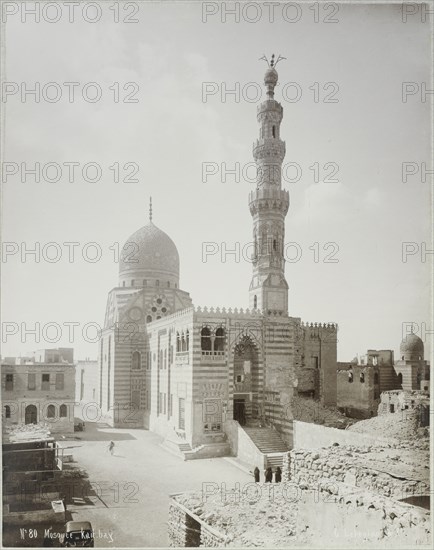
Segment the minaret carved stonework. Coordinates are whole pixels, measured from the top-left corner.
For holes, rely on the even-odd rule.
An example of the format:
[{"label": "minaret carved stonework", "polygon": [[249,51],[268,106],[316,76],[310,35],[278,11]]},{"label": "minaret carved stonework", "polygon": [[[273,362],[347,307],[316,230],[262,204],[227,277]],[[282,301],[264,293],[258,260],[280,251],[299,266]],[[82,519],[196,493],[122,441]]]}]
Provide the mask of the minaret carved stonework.
[{"label": "minaret carved stonework", "polygon": [[285,219],[289,206],[289,192],[281,188],[281,168],[285,153],[285,142],[280,139],[280,126],[283,116],[283,106],[274,99],[274,89],[279,78],[275,67],[280,58],[275,63],[273,54],[264,78],[267,98],[257,107],[257,119],[260,125],[259,136],[253,146],[253,154],[257,167],[256,189],[249,194],[249,206],[253,221],[253,240],[254,244],[253,261],[253,275],[250,287],[250,308],[288,315],[288,285],[285,278],[284,240],[285,234]]}]

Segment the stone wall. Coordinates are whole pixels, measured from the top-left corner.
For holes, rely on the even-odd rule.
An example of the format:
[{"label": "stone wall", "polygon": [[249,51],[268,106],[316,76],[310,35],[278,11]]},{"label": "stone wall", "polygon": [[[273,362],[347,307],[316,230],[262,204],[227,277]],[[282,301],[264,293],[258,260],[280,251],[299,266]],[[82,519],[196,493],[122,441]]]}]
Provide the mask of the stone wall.
[{"label": "stone wall", "polygon": [[429,495],[429,484],[424,481],[393,475],[387,471],[387,464],[383,465],[384,470],[377,469],[368,463],[364,465],[360,462],[364,454],[368,452],[365,448],[348,446],[344,448],[337,447],[315,450],[295,449],[289,452],[290,457],[285,457],[283,465],[283,480],[297,483],[302,487],[317,488],[329,481],[328,488],[332,494],[337,494],[339,484],[343,483],[348,486],[369,491],[383,496],[401,499],[416,495]]},{"label": "stone wall", "polygon": [[169,505],[169,519],[168,523],[169,547],[218,547],[226,546],[226,537],[208,525],[192,512],[174,499],[175,495],[173,495]]},{"label": "stone wall", "polygon": [[352,365],[350,369],[341,370],[337,372],[337,407],[349,417],[362,419],[369,418],[375,415],[378,407],[380,393],[378,381],[378,368],[370,366]]}]

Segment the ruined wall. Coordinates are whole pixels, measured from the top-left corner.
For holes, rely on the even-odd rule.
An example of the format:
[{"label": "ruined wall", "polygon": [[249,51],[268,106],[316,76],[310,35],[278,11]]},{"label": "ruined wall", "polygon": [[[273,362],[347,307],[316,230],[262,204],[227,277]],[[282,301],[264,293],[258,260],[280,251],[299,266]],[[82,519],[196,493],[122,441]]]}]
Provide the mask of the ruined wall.
[{"label": "ruined wall", "polygon": [[383,496],[401,499],[415,495],[429,494],[429,485],[423,481],[394,476],[387,472],[363,465],[354,460],[353,455],[358,453],[363,454],[366,450],[356,447],[348,446],[344,448],[333,448],[315,450],[295,449],[289,452],[290,457],[285,457],[283,465],[283,480],[290,481],[309,488],[316,488],[329,481],[329,489],[332,494],[337,494],[340,483],[359,489],[363,489]]},{"label": "ruined wall", "polygon": [[296,335],[295,349],[296,357],[299,356],[299,363],[294,366],[304,368],[312,368],[317,371],[318,375],[314,378],[315,384],[315,397],[320,399],[323,404],[327,406],[336,406],[337,392],[336,386],[337,382],[336,368],[337,364],[337,325],[332,324],[312,323],[301,323],[298,328]]},{"label": "ruined wall", "polygon": [[353,365],[348,369],[337,371],[337,407],[349,417],[362,419],[371,417],[376,414],[379,402],[380,392],[379,393],[378,377],[375,376],[377,368],[358,365]]},{"label": "ruined wall", "polygon": [[169,547],[219,547],[226,546],[226,537],[205,523],[190,510],[189,510],[172,498],[169,505],[169,519],[168,523]]}]

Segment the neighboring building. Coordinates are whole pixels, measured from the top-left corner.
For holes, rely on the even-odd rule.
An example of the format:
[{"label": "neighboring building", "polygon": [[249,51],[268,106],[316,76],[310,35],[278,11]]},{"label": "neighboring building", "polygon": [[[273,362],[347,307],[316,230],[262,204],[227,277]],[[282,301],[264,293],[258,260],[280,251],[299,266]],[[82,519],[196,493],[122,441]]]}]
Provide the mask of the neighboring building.
[{"label": "neighboring building", "polygon": [[421,339],[412,333],[406,336],[402,341],[400,347],[401,360],[394,361],[393,350],[368,350],[367,354],[361,357],[359,363],[338,363],[337,382],[337,406],[340,411],[353,418],[368,418],[377,414],[383,392],[396,393],[392,390],[420,390],[429,391],[430,370],[429,365],[424,359],[424,346]]},{"label": "neighboring building", "polygon": [[[46,422],[52,432],[73,432],[74,420],[75,380],[75,367],[73,363],[36,362],[23,364],[7,363],[1,364],[3,420],[4,424],[36,424],[42,422]],[[43,357],[50,357],[49,353]],[[38,355],[39,359],[44,355]],[[74,357],[70,355],[70,360]]]},{"label": "neighboring building", "polygon": [[73,363],[73,348],[57,348],[53,349],[44,349],[35,351],[33,355],[33,359],[35,363]]},{"label": "neighboring building", "polygon": [[87,358],[84,360],[80,360],[76,362],[76,395],[77,401],[84,403],[99,403],[99,376],[98,361]]},{"label": "neighboring building", "polygon": [[278,76],[272,61],[265,77],[268,98],[258,106],[257,116],[260,127],[259,139],[254,143],[253,152],[257,165],[257,187],[249,196],[249,206],[253,221],[253,275],[249,290],[250,310],[194,308],[189,294],[179,287],[179,253],[171,238],[153,224],[151,211],[149,223],[131,236],[124,246],[119,268],[119,285],[109,293],[99,353],[99,403],[109,423],[117,427],[144,427],[165,435],[177,433],[193,446],[226,442],[230,422],[237,420],[241,425],[259,417],[276,428],[287,442],[291,441],[292,425],[291,399],[294,393],[307,391],[326,405],[336,405],[336,366],[337,326],[333,324],[303,324],[299,318],[288,316],[288,289],[284,269],[284,222],[289,204],[289,193],[281,188],[281,166],[285,153],[285,144],[280,138],[280,126],[284,108],[273,98]]},{"label": "neighboring building", "polygon": [[398,413],[404,414],[408,411],[418,410],[420,417],[420,425],[423,427],[429,425],[430,399],[429,392],[417,390],[397,390],[395,391],[388,391],[381,394],[381,402],[378,408],[378,415],[382,415],[392,413]]},{"label": "neighboring building", "polygon": [[420,390],[429,391],[430,369],[428,362],[424,360],[424,345],[422,340],[412,332],[406,336],[402,341],[400,347],[400,359],[395,364],[395,370],[397,374],[399,387],[405,390]]}]

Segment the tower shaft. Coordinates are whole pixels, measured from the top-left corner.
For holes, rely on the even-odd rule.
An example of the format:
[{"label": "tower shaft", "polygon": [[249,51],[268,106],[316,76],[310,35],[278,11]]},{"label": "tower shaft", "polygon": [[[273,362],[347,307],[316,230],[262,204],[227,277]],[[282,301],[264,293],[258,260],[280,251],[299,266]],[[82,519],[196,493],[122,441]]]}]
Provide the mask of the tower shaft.
[{"label": "tower shaft", "polygon": [[257,117],[260,126],[259,137],[253,145],[253,154],[257,167],[256,189],[249,194],[249,206],[253,221],[253,239],[254,243],[253,274],[250,286],[250,308],[280,312],[286,315],[288,311],[288,285],[285,278],[284,240],[285,234],[285,219],[289,206],[289,193],[281,187],[281,170],[285,152],[285,143],[280,138],[280,126],[283,116],[283,106],[274,99],[274,90],[278,76],[272,64],[267,71],[264,80],[267,90],[267,99],[258,106]]}]

